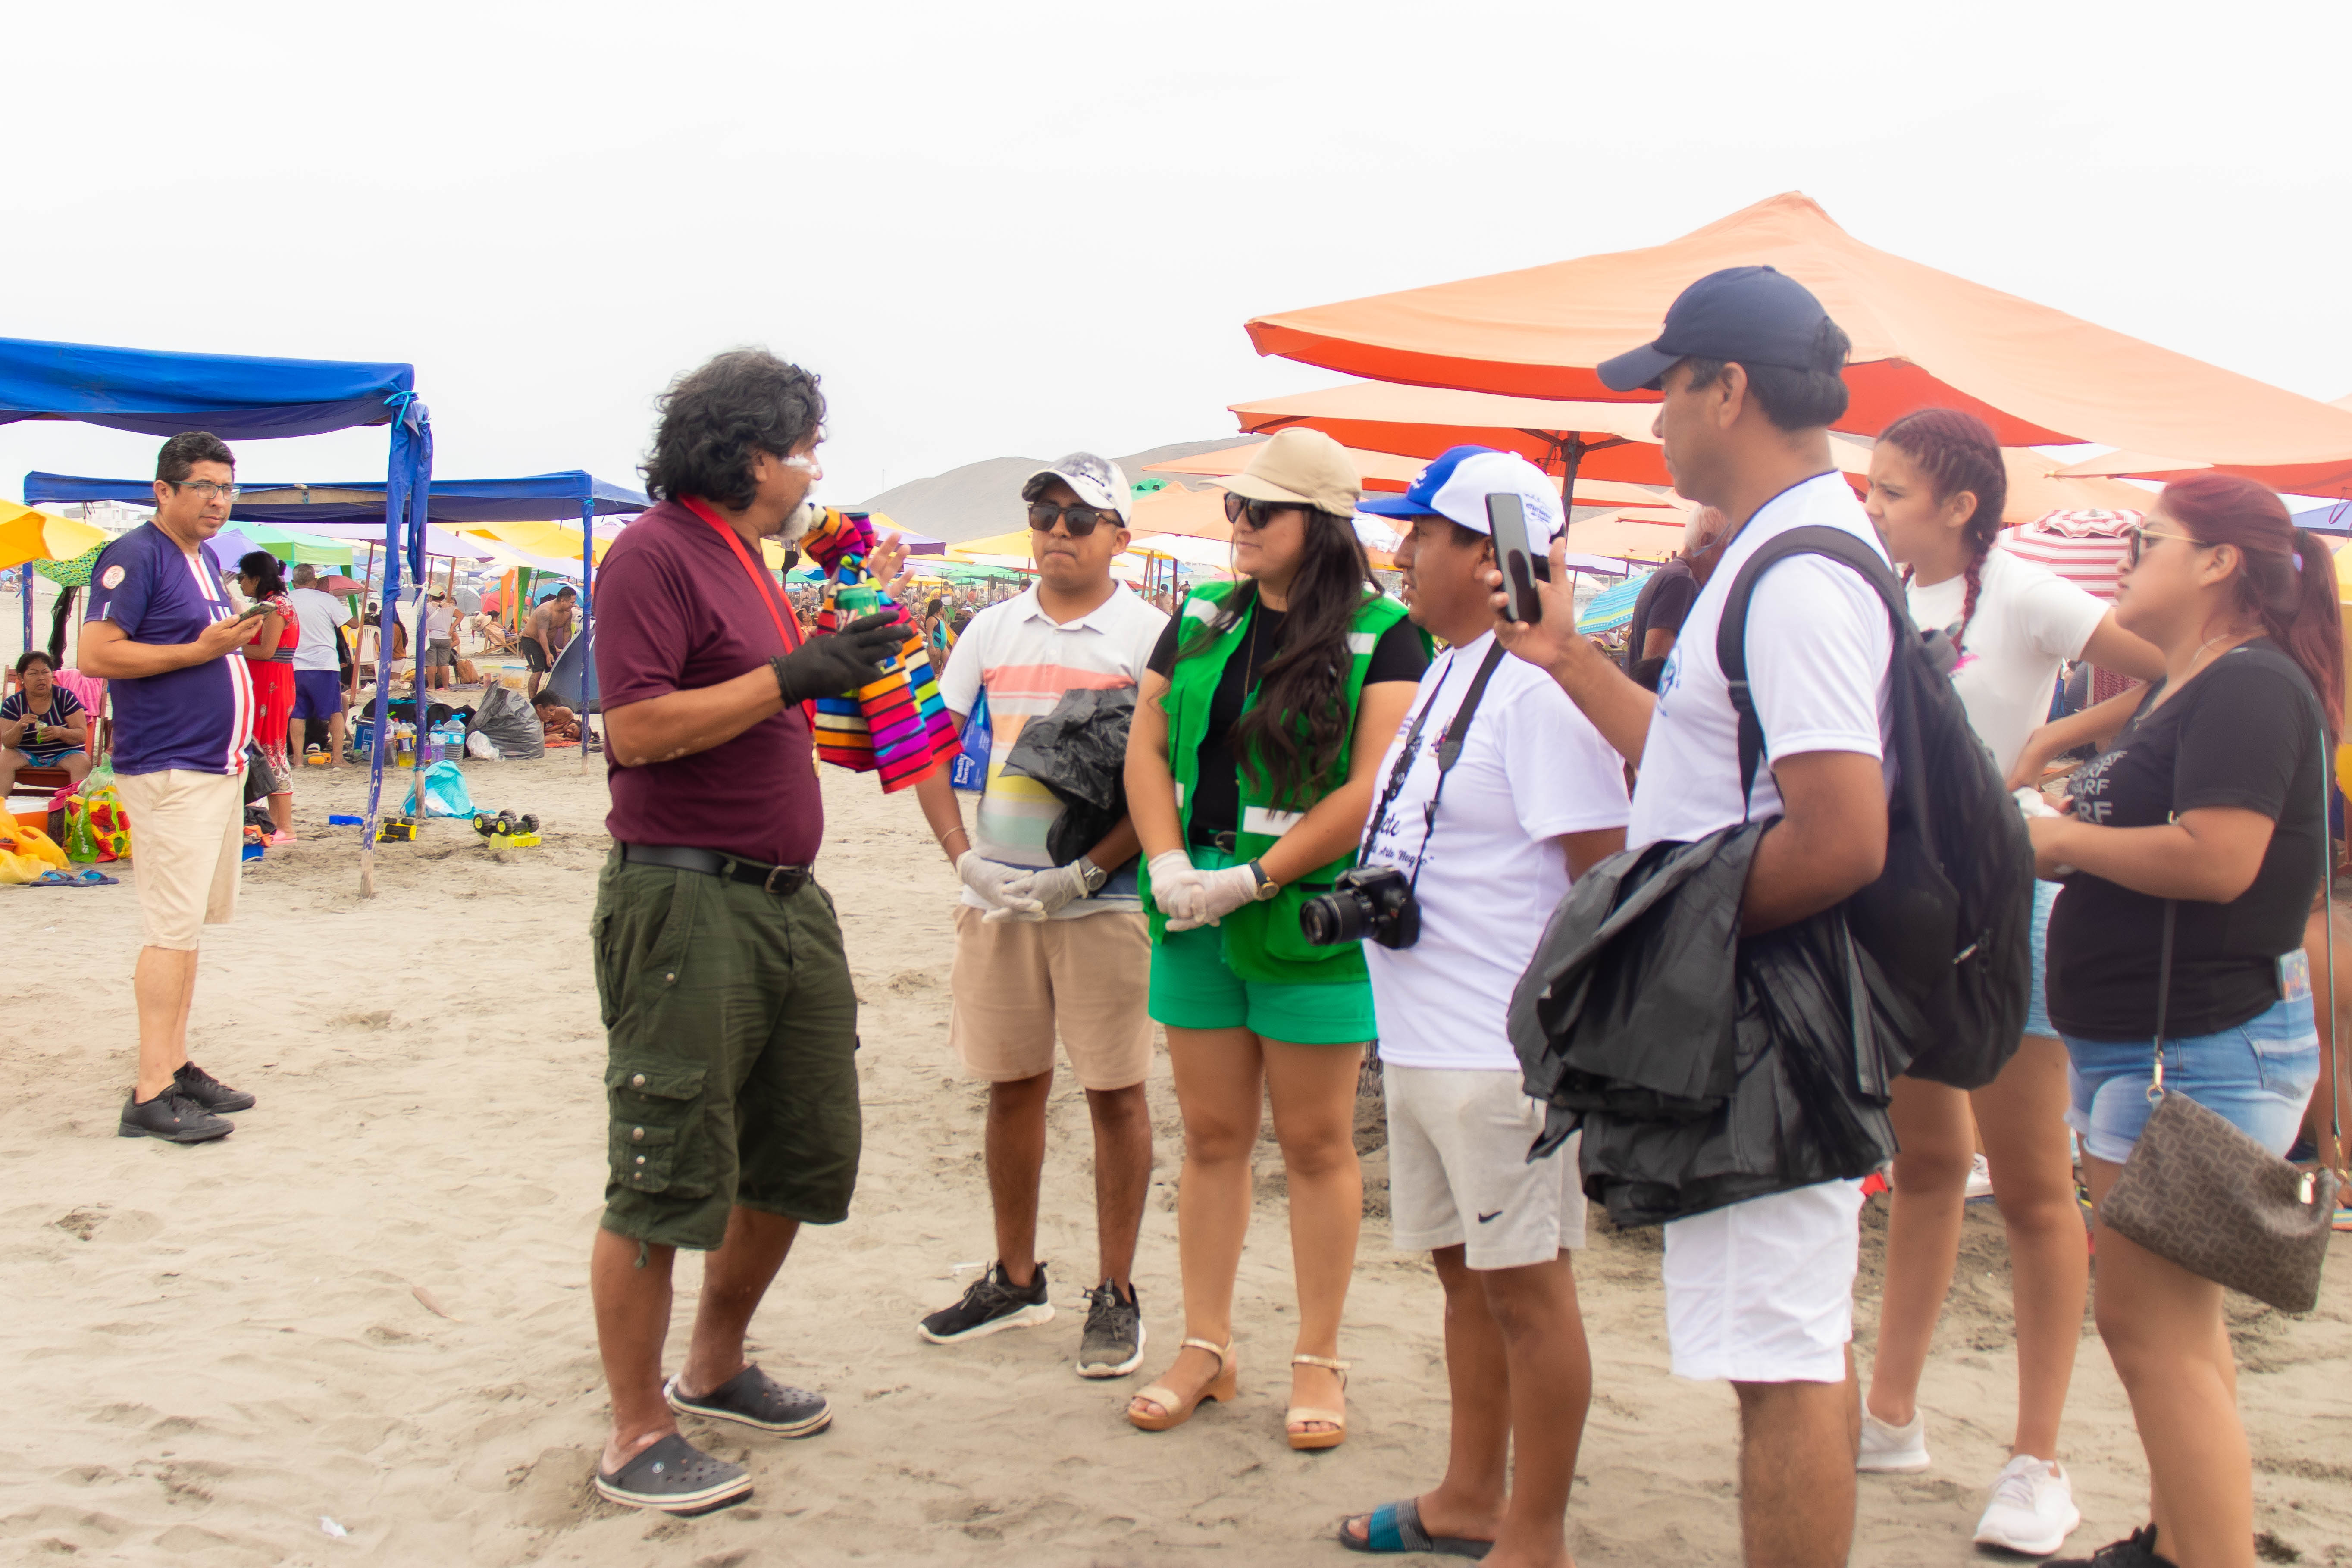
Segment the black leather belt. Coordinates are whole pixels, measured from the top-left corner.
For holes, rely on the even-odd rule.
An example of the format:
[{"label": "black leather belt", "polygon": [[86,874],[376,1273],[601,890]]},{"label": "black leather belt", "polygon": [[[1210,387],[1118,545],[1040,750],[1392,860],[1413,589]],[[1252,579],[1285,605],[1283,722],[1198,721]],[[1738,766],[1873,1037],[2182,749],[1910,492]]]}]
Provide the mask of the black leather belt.
[{"label": "black leather belt", "polygon": [[721,878],[757,886],[772,894],[788,897],[814,879],[814,866],[769,865],[725,854],[685,847],[623,844],[620,847],[624,862],[663,866]]},{"label": "black leather belt", "polygon": [[1237,853],[1237,834],[1233,831],[1218,832],[1202,832],[1191,835],[1191,843],[1196,846],[1213,848],[1229,855]]}]

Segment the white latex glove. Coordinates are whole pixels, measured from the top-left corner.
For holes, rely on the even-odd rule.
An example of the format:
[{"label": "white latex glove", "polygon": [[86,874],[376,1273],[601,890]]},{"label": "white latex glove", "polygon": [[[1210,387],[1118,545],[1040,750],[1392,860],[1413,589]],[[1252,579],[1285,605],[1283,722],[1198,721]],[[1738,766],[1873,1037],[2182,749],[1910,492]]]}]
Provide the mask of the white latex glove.
[{"label": "white latex glove", "polygon": [[992,910],[982,918],[989,923],[1012,920],[1041,921],[1076,900],[1087,896],[1085,878],[1074,864],[1034,870],[1016,877],[1003,887],[1005,899],[1025,900],[1034,906],[1034,912],[1007,907]]},{"label": "white latex glove", "polygon": [[1025,879],[1024,871],[981,858],[976,851],[967,849],[955,861],[960,879],[987,905],[992,912],[1002,910],[1018,915],[1036,910],[1042,915],[1041,906],[1033,899],[1013,895],[1012,884]]},{"label": "white latex glove", "polygon": [[1257,878],[1246,863],[1195,875],[1200,879],[1200,900],[1197,912],[1182,921],[1171,921],[1168,929],[1176,931],[1219,925],[1223,916],[1256,900]]},{"label": "white latex glove", "polygon": [[1174,850],[1154,857],[1150,863],[1152,900],[1170,921],[1170,930],[1190,930],[1202,923],[1197,914],[1201,903],[1202,877],[1183,850]]}]

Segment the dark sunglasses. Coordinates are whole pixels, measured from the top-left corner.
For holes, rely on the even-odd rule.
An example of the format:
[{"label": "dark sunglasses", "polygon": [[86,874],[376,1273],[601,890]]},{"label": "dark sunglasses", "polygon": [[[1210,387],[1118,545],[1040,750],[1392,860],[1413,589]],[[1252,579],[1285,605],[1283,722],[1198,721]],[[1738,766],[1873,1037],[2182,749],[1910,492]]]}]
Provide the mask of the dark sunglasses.
[{"label": "dark sunglasses", "polygon": [[1246,515],[1248,526],[1255,531],[1263,530],[1268,526],[1275,514],[1286,510],[1303,510],[1304,503],[1294,501],[1273,501],[1250,500],[1228,491],[1223,498],[1224,512],[1229,524],[1239,524]]},{"label": "dark sunglasses", "polygon": [[1065,521],[1070,538],[1085,538],[1108,519],[1113,526],[1118,526],[1118,514],[1082,504],[1065,507],[1041,500],[1029,503],[1028,521],[1031,530],[1042,532],[1050,531],[1057,520]]},{"label": "dark sunglasses", "polygon": [[2126,566],[2137,567],[2145,554],[2147,541],[2172,539],[2180,540],[2200,549],[2213,546],[2184,533],[2177,533],[2153,529],[2141,525],[2126,529]]}]

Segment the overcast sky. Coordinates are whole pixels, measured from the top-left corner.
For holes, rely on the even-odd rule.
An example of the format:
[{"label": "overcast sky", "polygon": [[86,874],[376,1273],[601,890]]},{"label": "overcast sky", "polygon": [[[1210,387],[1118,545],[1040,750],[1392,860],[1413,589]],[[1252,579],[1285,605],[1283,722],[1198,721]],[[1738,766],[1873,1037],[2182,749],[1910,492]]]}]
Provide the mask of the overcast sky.
[{"label": "overcast sky", "polygon": [[[582,468],[632,484],[664,381],[720,348],[761,343],[821,373],[832,407],[824,497],[841,503],[979,458],[1132,449],[1232,432],[1227,403],[1330,384],[1330,374],[1255,356],[1241,326],[1250,315],[1667,240],[1777,191],[1803,190],[1865,242],[2323,399],[2352,393],[2352,314],[2344,286],[2352,188],[2342,100],[2352,5],[2267,4],[2220,13],[2137,5],[1502,4],[804,4],[119,5],[0,6],[0,55],[15,66],[0,272],[0,334],[170,349],[414,362],[446,478]],[[154,440],[58,423],[0,425],[0,494],[17,496],[26,470],[148,474]],[[247,479],[350,479],[383,472],[381,429],[243,447]]]}]

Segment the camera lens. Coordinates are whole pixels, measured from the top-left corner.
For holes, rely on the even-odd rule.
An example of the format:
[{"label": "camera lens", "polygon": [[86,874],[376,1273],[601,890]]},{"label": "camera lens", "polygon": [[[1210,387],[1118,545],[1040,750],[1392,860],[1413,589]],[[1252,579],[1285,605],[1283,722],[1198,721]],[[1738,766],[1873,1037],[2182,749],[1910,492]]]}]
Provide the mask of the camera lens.
[{"label": "camera lens", "polygon": [[1322,947],[1362,940],[1372,912],[1367,900],[1351,890],[1337,890],[1308,900],[1302,905],[1299,917],[1302,933],[1310,943]]}]

